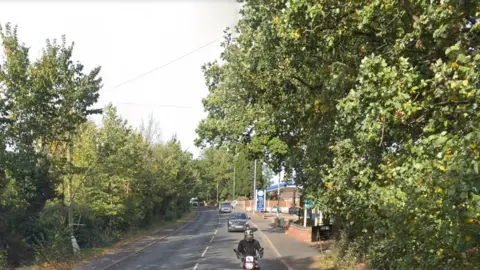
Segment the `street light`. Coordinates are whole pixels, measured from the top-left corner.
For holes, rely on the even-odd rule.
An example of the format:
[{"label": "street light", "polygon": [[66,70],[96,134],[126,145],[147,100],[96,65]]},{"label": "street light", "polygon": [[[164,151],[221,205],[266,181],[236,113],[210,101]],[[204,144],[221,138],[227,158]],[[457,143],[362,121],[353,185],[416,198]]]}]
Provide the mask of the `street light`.
[{"label": "street light", "polygon": [[235,201],[235,164],[234,162],[233,175],[233,196],[232,200]]},{"label": "street light", "polygon": [[254,181],[253,185],[254,191],[253,190],[254,200],[254,206],[252,208],[252,213],[256,212],[253,210],[256,209],[257,202],[256,187],[256,167],[257,161],[255,158],[254,165]]},{"label": "street light", "polygon": [[277,186],[277,217],[279,220],[280,206],[280,188],[281,176],[281,172],[283,171],[280,171],[279,174],[279,178]]}]

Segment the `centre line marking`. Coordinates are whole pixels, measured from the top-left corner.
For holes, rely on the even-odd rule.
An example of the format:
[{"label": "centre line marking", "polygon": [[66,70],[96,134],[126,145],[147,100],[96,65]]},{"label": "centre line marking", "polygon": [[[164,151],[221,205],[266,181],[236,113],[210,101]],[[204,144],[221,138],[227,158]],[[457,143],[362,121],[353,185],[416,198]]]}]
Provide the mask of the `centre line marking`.
[{"label": "centre line marking", "polygon": [[202,253],[201,257],[204,257],[209,247],[207,246],[203,253]]},{"label": "centre line marking", "polygon": [[210,241],[210,245],[213,241],[214,239],[214,237],[213,235]]},{"label": "centre line marking", "polygon": [[194,270],[196,270],[198,268],[199,264],[200,263],[196,263],[196,264],[193,269]]},{"label": "centre line marking", "polygon": [[214,234],[217,234],[217,230],[215,230]]}]

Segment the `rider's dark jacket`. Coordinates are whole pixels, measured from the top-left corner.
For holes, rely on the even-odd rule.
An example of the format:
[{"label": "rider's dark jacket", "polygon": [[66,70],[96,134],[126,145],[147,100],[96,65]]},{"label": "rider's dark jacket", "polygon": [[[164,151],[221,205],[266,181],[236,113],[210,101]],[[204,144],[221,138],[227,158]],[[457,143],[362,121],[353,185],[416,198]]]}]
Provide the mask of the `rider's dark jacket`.
[{"label": "rider's dark jacket", "polygon": [[248,241],[245,239],[244,239],[239,242],[237,250],[242,254],[245,256],[256,256],[256,251],[260,250],[261,248],[260,244],[257,240],[253,239],[253,241]]}]

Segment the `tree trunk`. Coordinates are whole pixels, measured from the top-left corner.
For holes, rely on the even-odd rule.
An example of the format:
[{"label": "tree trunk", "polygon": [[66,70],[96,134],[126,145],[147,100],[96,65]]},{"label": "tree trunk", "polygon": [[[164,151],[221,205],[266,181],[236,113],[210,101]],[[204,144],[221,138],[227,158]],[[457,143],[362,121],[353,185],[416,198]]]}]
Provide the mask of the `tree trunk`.
[{"label": "tree trunk", "polygon": [[72,246],[74,254],[74,255],[78,255],[80,251],[80,249],[78,244],[74,235],[74,230],[73,209],[73,173],[72,168],[71,151],[72,145],[71,147],[71,143],[69,140],[67,147],[67,160],[69,168],[68,176],[69,186],[69,196],[68,217],[68,222],[70,231]]}]

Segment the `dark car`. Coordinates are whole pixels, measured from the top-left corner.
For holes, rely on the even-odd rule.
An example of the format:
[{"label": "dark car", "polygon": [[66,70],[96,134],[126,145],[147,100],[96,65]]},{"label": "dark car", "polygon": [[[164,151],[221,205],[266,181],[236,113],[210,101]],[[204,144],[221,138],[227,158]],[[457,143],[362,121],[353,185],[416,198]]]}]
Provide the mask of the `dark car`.
[{"label": "dark car", "polygon": [[245,212],[233,212],[229,217],[227,221],[227,228],[228,232],[235,231],[244,231],[248,229],[250,229],[249,219],[250,219],[246,214]]}]

